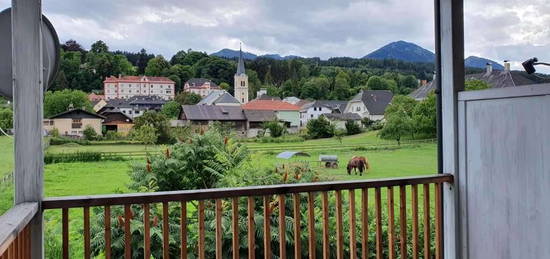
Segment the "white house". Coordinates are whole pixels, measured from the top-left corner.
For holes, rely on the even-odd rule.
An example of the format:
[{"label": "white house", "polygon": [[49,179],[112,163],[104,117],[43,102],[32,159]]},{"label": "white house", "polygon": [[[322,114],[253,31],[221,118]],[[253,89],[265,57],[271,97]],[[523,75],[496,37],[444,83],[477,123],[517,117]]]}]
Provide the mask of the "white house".
[{"label": "white house", "polygon": [[165,100],[172,100],[175,96],[175,82],[165,77],[130,76],[123,76],[119,75],[118,77],[111,76],[104,80],[104,94],[106,100],[119,99],[126,99],[138,96],[155,96]]},{"label": "white house", "polygon": [[372,120],[382,120],[384,117],[384,113],[386,108],[391,102],[393,95],[391,91],[387,90],[362,90],[348,102],[348,104],[345,110],[345,113],[355,113],[359,115],[363,118],[367,117]]},{"label": "white house", "polygon": [[322,100],[314,101],[301,106],[300,113],[300,126],[305,127],[310,119],[318,119],[320,115],[326,114],[339,113],[343,113],[347,106],[347,101]]}]

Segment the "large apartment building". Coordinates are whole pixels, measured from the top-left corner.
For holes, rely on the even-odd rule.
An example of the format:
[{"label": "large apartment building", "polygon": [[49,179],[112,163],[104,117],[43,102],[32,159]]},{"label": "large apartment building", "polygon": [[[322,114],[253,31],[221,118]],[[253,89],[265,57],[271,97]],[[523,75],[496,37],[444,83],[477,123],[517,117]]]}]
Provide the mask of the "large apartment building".
[{"label": "large apartment building", "polygon": [[104,94],[106,100],[117,99],[127,99],[136,96],[156,96],[166,100],[172,100],[175,96],[175,82],[165,77],[132,76],[119,76],[117,77],[113,76],[109,77],[104,80]]}]

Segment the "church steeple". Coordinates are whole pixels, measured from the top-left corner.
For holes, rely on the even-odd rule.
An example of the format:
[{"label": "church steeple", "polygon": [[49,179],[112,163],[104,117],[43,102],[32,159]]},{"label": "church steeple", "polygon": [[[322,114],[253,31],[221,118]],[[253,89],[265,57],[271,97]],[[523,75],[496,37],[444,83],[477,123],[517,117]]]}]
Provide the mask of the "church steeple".
[{"label": "church steeple", "polygon": [[245,74],[245,70],[244,61],[242,50],[242,46],[240,46],[239,57],[237,69],[236,75],[240,75]]},{"label": "church steeple", "polygon": [[238,59],[237,71],[234,76],[234,97],[236,98],[243,104],[247,103],[249,100],[248,78],[245,72],[244,57],[243,59],[242,47],[240,47],[239,60]]}]

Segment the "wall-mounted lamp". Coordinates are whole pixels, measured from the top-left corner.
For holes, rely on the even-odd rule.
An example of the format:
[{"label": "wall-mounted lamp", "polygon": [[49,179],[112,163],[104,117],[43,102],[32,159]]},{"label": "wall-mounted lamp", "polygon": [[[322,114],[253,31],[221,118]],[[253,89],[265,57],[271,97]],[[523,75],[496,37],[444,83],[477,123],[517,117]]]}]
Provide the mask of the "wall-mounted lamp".
[{"label": "wall-mounted lamp", "polygon": [[536,72],[535,65],[541,65],[550,66],[550,63],[538,62],[538,58],[534,57],[523,62],[522,65],[527,73],[530,74],[532,74]]}]

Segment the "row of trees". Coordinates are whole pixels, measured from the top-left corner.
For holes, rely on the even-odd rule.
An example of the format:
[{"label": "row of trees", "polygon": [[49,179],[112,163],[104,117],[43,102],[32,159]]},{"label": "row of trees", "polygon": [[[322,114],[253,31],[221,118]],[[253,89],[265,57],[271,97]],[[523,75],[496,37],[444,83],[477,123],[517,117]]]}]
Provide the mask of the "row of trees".
[{"label": "row of trees", "polygon": [[[413,63],[391,60],[379,60],[344,58],[332,58],[328,60],[321,60],[317,58],[298,58],[287,60],[278,60],[267,58],[248,60],[246,65],[249,82],[250,96],[254,97],[259,88],[267,88],[270,95],[283,97],[296,96],[301,98],[345,100],[357,93],[360,89],[383,89],[390,90],[396,94],[407,94],[417,87],[417,79],[430,79],[434,64]],[[73,89],[89,92],[103,89],[102,81],[108,76],[129,75],[165,76],[176,82],[177,90],[181,90],[182,85],[191,78],[196,77],[208,78],[232,93],[233,76],[236,70],[236,60],[221,58],[190,49],[179,51],[168,60],[164,56],[149,54],[144,48],[136,53],[124,51],[111,51],[104,41],[98,41],[91,45],[89,51],[72,39],[62,45],[60,71],[51,88],[54,90]]]}]

